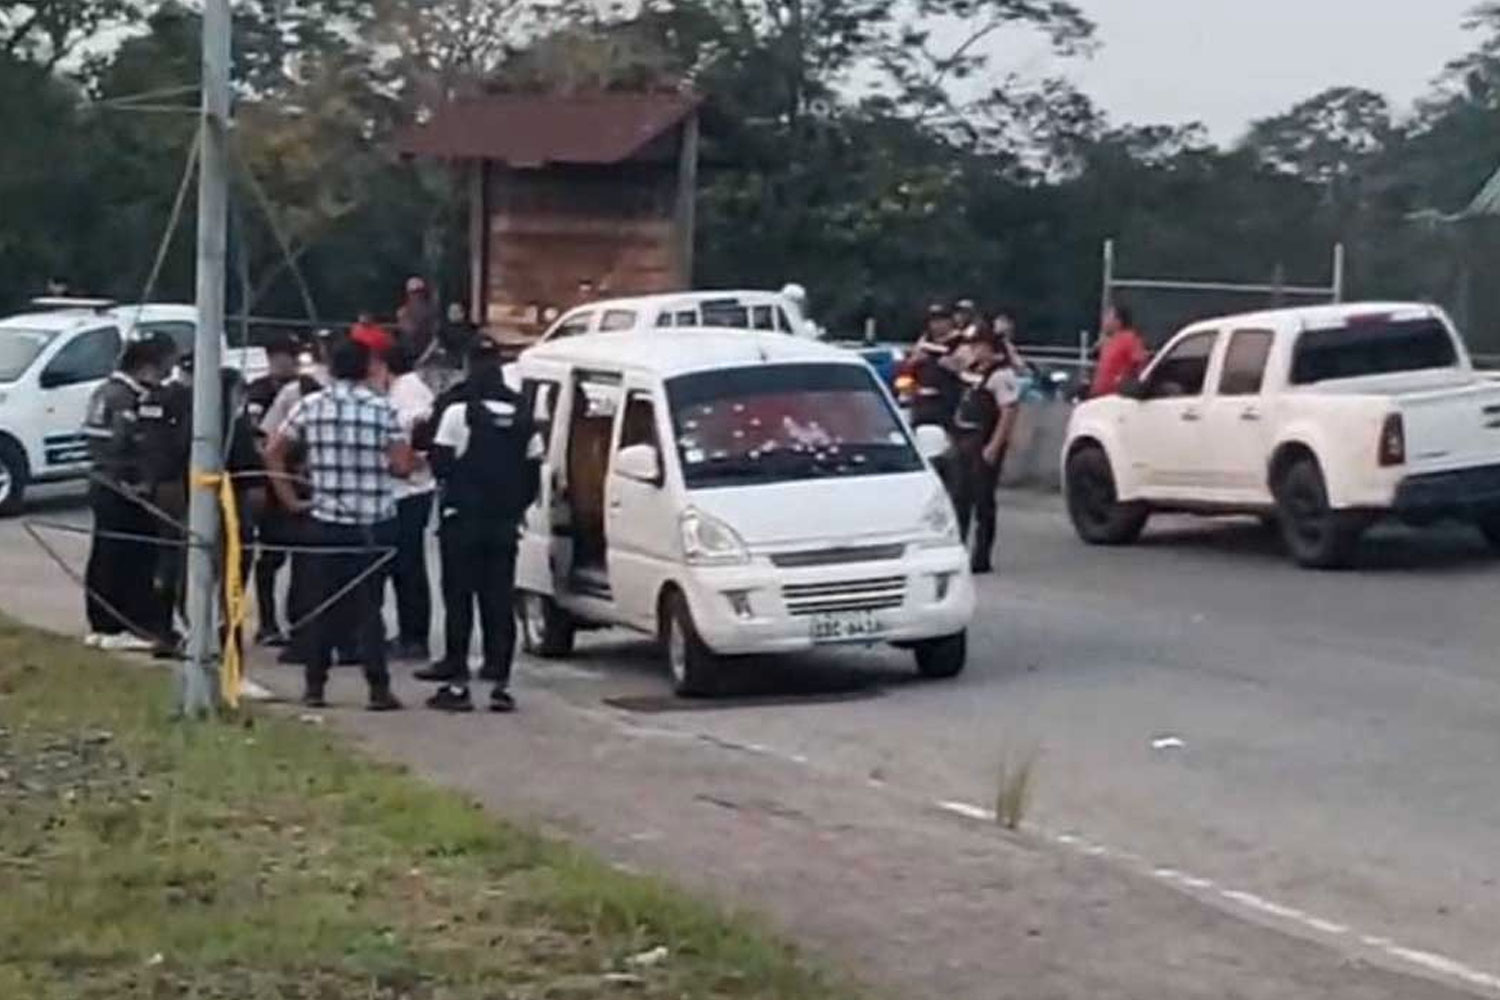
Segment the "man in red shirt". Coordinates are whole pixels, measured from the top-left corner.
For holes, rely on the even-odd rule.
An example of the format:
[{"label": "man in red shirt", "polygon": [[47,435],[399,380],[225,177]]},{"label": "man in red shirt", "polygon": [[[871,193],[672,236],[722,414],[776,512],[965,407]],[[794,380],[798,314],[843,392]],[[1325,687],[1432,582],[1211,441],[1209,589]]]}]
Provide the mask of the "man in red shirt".
[{"label": "man in red shirt", "polygon": [[1109,395],[1117,393],[1125,381],[1139,375],[1149,359],[1149,353],[1134,323],[1133,316],[1128,307],[1117,304],[1111,306],[1104,316],[1103,331],[1105,338],[1099,351],[1099,360],[1090,394],[1091,398]]}]

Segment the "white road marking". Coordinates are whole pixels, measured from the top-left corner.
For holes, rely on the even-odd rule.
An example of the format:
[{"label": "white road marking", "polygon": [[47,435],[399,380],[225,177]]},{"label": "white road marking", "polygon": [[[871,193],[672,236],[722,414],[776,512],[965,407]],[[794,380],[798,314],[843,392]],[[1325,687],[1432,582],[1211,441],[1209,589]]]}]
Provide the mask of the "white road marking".
[{"label": "white road marking", "polygon": [[[1093,843],[1073,833],[1052,832],[1032,827],[1033,832],[1044,839],[1077,853],[1096,858],[1105,857],[1128,862],[1156,880],[1193,890],[1200,894],[1215,897],[1231,906],[1300,926],[1324,937],[1350,939],[1397,962],[1495,993],[1500,993],[1500,976],[1470,966],[1444,955],[1404,946],[1384,937],[1357,933],[1348,925],[1281,904],[1247,891],[1219,887],[1213,880],[1192,875],[1174,868],[1147,864],[1136,855]],[[997,817],[992,810],[960,801],[945,800],[935,804],[943,811],[979,822],[994,823]]]}]

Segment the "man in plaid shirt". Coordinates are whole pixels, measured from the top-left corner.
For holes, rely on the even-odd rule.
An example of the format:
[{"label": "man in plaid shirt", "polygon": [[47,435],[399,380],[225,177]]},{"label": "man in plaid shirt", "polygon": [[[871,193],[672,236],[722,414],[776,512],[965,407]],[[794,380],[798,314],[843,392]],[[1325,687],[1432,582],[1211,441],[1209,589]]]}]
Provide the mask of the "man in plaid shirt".
[{"label": "man in plaid shirt", "polygon": [[[371,711],[393,711],[402,707],[390,690],[382,609],[384,574],[377,568],[384,551],[395,544],[397,511],[394,482],[411,474],[417,461],[392,406],[381,391],[390,378],[383,360],[366,345],[351,339],[336,344],[330,358],[331,387],[302,399],[267,445],[267,460],[280,501],[290,510],[310,513],[315,545],[337,550],[315,558],[313,607],[334,600],[312,623],[304,702],[311,707],[324,707],[327,677],[334,647],[357,647],[369,686]],[[288,450],[295,444],[304,445],[312,499],[301,499],[285,473]]]}]

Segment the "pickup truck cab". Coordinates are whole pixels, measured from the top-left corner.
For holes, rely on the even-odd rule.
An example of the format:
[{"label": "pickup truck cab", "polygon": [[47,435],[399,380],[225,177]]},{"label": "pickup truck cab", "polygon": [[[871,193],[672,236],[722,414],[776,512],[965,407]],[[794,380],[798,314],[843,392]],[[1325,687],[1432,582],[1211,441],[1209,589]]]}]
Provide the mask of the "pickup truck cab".
[{"label": "pickup truck cab", "polygon": [[[191,345],[197,331],[197,312],[191,305],[150,304],[119,307],[106,300],[37,300],[41,310],[0,320],[0,517],[20,513],[27,488],[34,483],[61,482],[86,478],[90,469],[89,450],[82,430],[92,392],[114,369],[124,342],[156,335],[169,335],[182,347]],[[262,349],[224,348],[224,363],[241,369],[249,379],[264,373],[267,363]]]},{"label": "pickup truck cab", "polygon": [[579,627],[623,626],[659,637],[678,693],[713,693],[726,655],[788,653],[831,644],[891,644],[912,651],[922,675],[949,678],[963,670],[975,593],[951,504],[927,457],[947,444],[937,428],[908,429],[887,391],[859,356],[817,341],[737,329],[675,329],[658,332],[587,335],[543,344],[521,355],[520,375],[535,403],[547,437],[540,497],[522,527],[518,566],[523,645],[538,656],[567,656]]},{"label": "pickup truck cab", "polygon": [[1365,529],[1387,516],[1420,525],[1451,517],[1472,522],[1500,547],[1500,382],[1476,371],[1448,316],[1435,306],[1407,303],[1370,303],[1270,311],[1201,321],[1177,334],[1120,394],[1084,402],[1073,413],[1063,455],[1065,497],[1079,537],[1090,544],[1131,544],[1154,511],[1258,515],[1276,522],[1292,558],[1308,568],[1337,568],[1349,564]]}]

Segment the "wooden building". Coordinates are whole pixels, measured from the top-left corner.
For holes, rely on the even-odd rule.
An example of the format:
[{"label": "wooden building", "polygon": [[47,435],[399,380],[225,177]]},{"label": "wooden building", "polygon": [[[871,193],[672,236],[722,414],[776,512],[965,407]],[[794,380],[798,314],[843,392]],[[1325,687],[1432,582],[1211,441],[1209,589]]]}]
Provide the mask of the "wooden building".
[{"label": "wooden building", "polygon": [[502,340],[527,340],[541,333],[550,317],[586,298],[670,291],[691,287],[698,150],[698,98],[682,93],[566,95],[495,95],[450,104],[399,136],[402,153],[448,160],[464,171],[470,190],[471,313],[491,334]]}]

